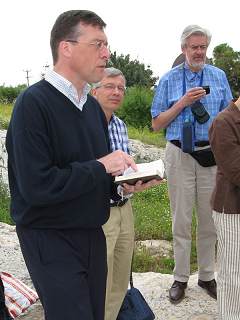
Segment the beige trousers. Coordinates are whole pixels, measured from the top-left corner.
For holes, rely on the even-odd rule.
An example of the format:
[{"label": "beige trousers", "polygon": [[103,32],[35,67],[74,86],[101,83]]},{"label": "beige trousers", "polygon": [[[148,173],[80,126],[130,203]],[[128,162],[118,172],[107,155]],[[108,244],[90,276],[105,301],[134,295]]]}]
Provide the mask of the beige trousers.
[{"label": "beige trousers", "polygon": [[110,217],[106,224],[103,227],[106,238],[107,250],[107,259],[108,269],[106,295],[105,310],[105,320],[116,320],[120,308],[128,288],[130,273],[134,242],[134,222],[131,201],[130,200],[122,207],[112,207],[110,213]]},{"label": "beige trousers", "polygon": [[169,142],[166,146],[165,160],[169,194],[172,214],[172,220],[173,242],[175,265],[174,272],[174,279],[183,282],[187,282],[190,274],[191,237],[191,229],[193,209],[195,207],[197,218],[197,230],[196,235],[198,263],[198,278],[204,281],[208,281],[214,279],[215,257],[216,231],[212,217],[212,212],[210,206],[210,199],[213,188],[215,184],[216,166],[210,167],[202,167],[188,154],[182,152],[181,149]]}]

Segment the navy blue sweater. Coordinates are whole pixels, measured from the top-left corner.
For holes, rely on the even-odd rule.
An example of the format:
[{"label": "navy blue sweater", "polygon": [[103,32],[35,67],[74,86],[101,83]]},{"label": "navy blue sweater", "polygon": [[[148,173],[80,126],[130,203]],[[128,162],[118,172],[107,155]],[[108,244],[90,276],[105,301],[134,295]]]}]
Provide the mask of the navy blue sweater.
[{"label": "navy blue sweater", "polygon": [[29,88],[20,95],[16,102],[7,134],[6,143],[8,155],[8,169],[11,198],[11,215],[16,224],[28,226],[35,228],[94,228],[99,227],[106,222],[109,216],[109,200],[114,189],[111,176],[107,174],[104,166],[95,160],[109,153],[108,132],[106,119],[99,104],[93,97],[89,96],[86,103],[81,111],[59,91],[46,81],[42,80]]}]

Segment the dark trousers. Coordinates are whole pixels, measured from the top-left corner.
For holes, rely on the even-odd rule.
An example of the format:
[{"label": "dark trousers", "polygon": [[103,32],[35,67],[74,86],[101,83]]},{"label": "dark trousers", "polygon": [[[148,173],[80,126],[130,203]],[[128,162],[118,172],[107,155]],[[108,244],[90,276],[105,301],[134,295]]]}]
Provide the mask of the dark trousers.
[{"label": "dark trousers", "polygon": [[22,228],[18,226],[17,231],[23,255],[29,272],[44,309],[46,320],[104,320],[104,312],[107,267],[106,260],[106,243],[104,234],[102,228],[94,229],[50,230]]}]

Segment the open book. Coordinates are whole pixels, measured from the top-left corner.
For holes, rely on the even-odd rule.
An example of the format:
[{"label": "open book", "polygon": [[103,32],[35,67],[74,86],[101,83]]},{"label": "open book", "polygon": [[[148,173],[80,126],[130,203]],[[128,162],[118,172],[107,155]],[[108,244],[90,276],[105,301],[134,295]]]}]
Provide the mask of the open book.
[{"label": "open book", "polygon": [[164,178],[165,168],[164,170],[164,165],[163,161],[160,159],[158,160],[146,163],[137,164],[138,170],[139,171],[135,171],[131,168],[128,168],[124,173],[123,175],[115,177],[115,183],[117,184],[121,184],[125,183],[133,185],[139,180],[145,182],[149,181],[153,179],[157,179],[160,180]]}]

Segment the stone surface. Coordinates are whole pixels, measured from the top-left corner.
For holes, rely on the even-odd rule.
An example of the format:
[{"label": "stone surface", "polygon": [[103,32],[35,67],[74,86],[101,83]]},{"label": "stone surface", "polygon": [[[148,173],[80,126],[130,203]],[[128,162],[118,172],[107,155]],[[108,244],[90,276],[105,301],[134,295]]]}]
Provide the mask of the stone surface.
[{"label": "stone surface", "polygon": [[150,255],[154,256],[169,257],[169,258],[172,257],[173,253],[172,255],[173,250],[172,243],[168,241],[164,240],[159,240],[151,239],[153,240],[138,241],[137,240],[136,245],[140,250],[143,246],[144,247],[149,251]]},{"label": "stone surface", "polygon": [[[156,320],[175,320],[179,319],[184,320],[216,320],[216,301],[207,295],[197,284],[197,274],[191,275],[186,293],[186,297],[179,305],[172,305],[168,299],[168,290],[172,283],[173,280],[172,275],[148,272],[150,273],[133,273],[134,284],[142,293],[149,304],[152,308],[156,316]],[[15,227],[0,222],[0,271],[8,272],[15,276],[32,287],[32,284],[21,253],[17,237],[15,231]],[[27,313],[20,317],[20,319],[31,320],[42,320],[44,319],[42,307],[38,301]]]},{"label": "stone surface", "polygon": [[156,160],[160,159],[164,160],[165,152],[163,148],[158,148],[151,145],[143,144],[141,141],[137,140],[129,139],[129,145],[130,151],[133,157],[140,162],[147,162]]}]

